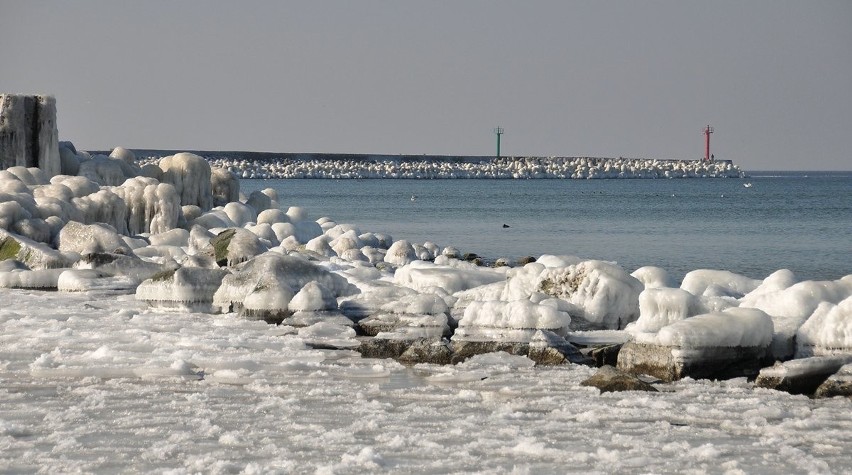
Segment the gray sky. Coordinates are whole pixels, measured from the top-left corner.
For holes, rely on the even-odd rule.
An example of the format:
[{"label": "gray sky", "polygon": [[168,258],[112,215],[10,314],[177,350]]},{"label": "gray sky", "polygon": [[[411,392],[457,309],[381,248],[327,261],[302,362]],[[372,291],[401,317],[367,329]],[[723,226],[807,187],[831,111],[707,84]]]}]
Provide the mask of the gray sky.
[{"label": "gray sky", "polygon": [[704,125],[715,126],[710,147],[717,158],[729,158],[747,169],[801,169],[852,170],[852,3],[848,1],[385,1],[76,1],[0,0],[0,92],[56,94],[60,137],[88,150],[112,147],[307,152],[494,154],[493,126],[504,126],[502,152],[509,155],[618,156],[702,158]]}]

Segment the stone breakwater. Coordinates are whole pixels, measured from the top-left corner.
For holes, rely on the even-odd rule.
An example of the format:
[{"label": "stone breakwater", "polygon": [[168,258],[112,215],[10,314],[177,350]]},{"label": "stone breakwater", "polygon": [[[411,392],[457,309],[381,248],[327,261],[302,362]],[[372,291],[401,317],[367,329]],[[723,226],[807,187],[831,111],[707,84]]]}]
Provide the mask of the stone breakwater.
[{"label": "stone breakwater", "polygon": [[[321,179],[625,179],[686,178],[735,178],[745,176],[744,172],[730,161],[673,160],[638,158],[560,157],[459,157],[396,155],[312,154],[281,154],[241,152],[198,152],[192,152],[204,157],[214,167],[227,169],[240,178],[257,179],[289,179],[298,178]],[[140,150],[136,152],[142,164],[155,163],[168,152],[156,153]]]}]

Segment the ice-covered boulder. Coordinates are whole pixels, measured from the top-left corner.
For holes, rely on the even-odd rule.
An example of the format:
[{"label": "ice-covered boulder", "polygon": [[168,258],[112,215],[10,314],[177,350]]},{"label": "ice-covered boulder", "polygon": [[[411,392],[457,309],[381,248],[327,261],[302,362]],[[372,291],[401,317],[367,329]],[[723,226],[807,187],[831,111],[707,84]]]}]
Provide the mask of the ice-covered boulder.
[{"label": "ice-covered boulder", "polygon": [[146,301],[149,305],[161,308],[216,313],[218,309],[213,303],[214,295],[228,272],[222,269],[212,269],[193,267],[182,267],[175,270],[171,270],[155,275],[141,283],[136,290],[136,299]]},{"label": "ice-covered boulder", "polygon": [[61,273],[57,280],[57,290],[61,292],[94,292],[92,291],[125,292],[134,291],[140,282],[138,280],[123,276],[118,276],[92,269],[69,269]]},{"label": "ice-covered boulder", "polygon": [[127,215],[128,211],[127,206],[124,200],[110,189],[104,188],[94,193],[81,197],[72,199],[73,206],[79,211],[82,222],[86,224],[103,223],[112,227],[120,234],[128,234],[127,223]]},{"label": "ice-covered boulder", "polygon": [[338,306],[334,293],[325,286],[315,281],[312,281],[305,284],[294,296],[290,302],[290,309],[294,311],[302,311],[309,312],[336,310]]},{"label": "ice-covered boulder", "polygon": [[705,269],[701,269],[691,271],[685,275],[680,287],[696,296],[718,296],[740,298],[756,289],[762,282],[762,281],[746,277],[729,271]]},{"label": "ice-covered boulder", "polygon": [[136,160],[136,156],[132,151],[120,146],[113,149],[108,157],[115,159],[121,160],[129,164],[135,164]]},{"label": "ice-covered boulder", "polygon": [[36,270],[41,269],[48,269],[68,267],[72,264],[73,259],[56,250],[45,244],[0,229],[0,262],[8,259],[20,261],[30,269]]},{"label": "ice-covered boulder", "polygon": [[214,303],[225,312],[240,310],[246,297],[257,289],[272,288],[278,285],[286,285],[294,294],[310,282],[314,281],[324,286],[337,297],[352,295],[358,291],[344,277],[326,270],[300,257],[279,254],[268,252],[242,264],[233,270],[235,271],[224,279],[221,286],[216,292]]},{"label": "ice-covered boulder", "polygon": [[205,211],[211,209],[213,202],[213,196],[211,188],[211,168],[205,159],[194,154],[184,152],[162,158],[158,164],[163,172],[161,182],[174,185],[182,205],[195,205]]},{"label": "ice-covered boulder", "polygon": [[673,323],[701,313],[703,308],[698,298],[684,290],[676,288],[655,288],[651,287],[644,290],[639,296],[640,317],[637,321],[626,327],[631,332],[657,333],[660,329]]},{"label": "ice-covered boulder", "polygon": [[[300,244],[305,244],[309,241],[323,234],[323,229],[316,221],[312,221],[305,210],[299,207],[290,207],[286,214],[292,227],[285,225],[288,223],[283,223]],[[280,242],[284,240],[284,237],[279,237]],[[276,233],[278,236],[278,229]]]},{"label": "ice-covered boulder", "polygon": [[676,287],[675,282],[670,277],[667,271],[663,268],[652,266],[644,266],[634,271],[631,275],[643,283],[646,289],[649,288],[667,288]]},{"label": "ice-covered boulder", "polygon": [[27,270],[29,269],[14,270],[7,272],[0,272],[0,288],[34,289],[41,290],[53,290],[57,289],[59,276],[67,269],[60,268],[50,269]]},{"label": "ice-covered boulder", "polygon": [[649,374],[667,382],[687,377],[720,379],[743,376],[755,376],[766,360],[773,333],[773,323],[771,318],[760,310],[731,307],[724,311],[698,315],[678,321],[662,328],[656,333],[638,333],[634,335],[634,340],[625,344],[619,352],[617,365],[618,369],[636,374]]},{"label": "ice-covered boulder", "polygon": [[763,368],[755,381],[755,386],[788,392],[792,394],[803,394],[810,395],[814,394],[817,388],[846,364],[852,362],[852,354],[840,356],[821,356],[796,359],[785,362],[778,362],[770,367]]},{"label": "ice-covered boulder", "polygon": [[210,240],[209,246],[205,249],[205,253],[211,255],[220,266],[230,266],[247,261],[255,257],[268,251],[268,246],[263,243],[256,235],[247,230],[240,228],[230,228],[223,231]]},{"label": "ice-covered boulder", "polygon": [[215,167],[211,169],[211,190],[213,197],[213,206],[223,206],[231,202],[235,202],[239,200],[240,189],[239,180],[231,171],[223,168]]},{"label": "ice-covered boulder", "polygon": [[443,265],[420,261],[414,261],[397,269],[394,274],[394,282],[401,285],[423,292],[433,288],[441,288],[450,294],[505,280],[505,274],[490,268],[483,268],[464,263],[457,263],[457,265]]},{"label": "ice-covered boulder", "polygon": [[657,392],[659,391],[650,384],[641,380],[636,376],[632,374],[620,371],[612,366],[606,365],[599,368],[595,375],[581,382],[580,386],[590,386],[599,389],[601,393],[606,392],[639,391]]},{"label": "ice-covered boulder", "polygon": [[154,234],[166,232],[177,227],[182,212],[180,200],[175,189],[171,184],[159,183],[154,178],[136,177],[125,181],[122,186],[110,189],[113,193],[122,198],[127,208],[127,233],[133,235],[143,233],[150,233]]},{"label": "ice-covered boulder", "polygon": [[834,374],[828,377],[817,389],[813,395],[817,398],[825,398],[838,396],[852,398],[852,363],[845,365]]},{"label": "ice-covered boulder", "polygon": [[403,266],[417,260],[418,258],[412,245],[406,240],[400,240],[393,243],[388,249],[383,261],[394,266]]},{"label": "ice-covered boulder", "polygon": [[294,295],[294,291],[286,283],[276,282],[266,282],[257,286],[245,296],[239,311],[240,316],[252,320],[262,320],[268,323],[272,323],[279,324],[292,313],[289,308],[289,304]]},{"label": "ice-covered boulder", "polygon": [[797,331],[797,348],[796,353],[797,357],[846,354],[852,354],[852,297],[848,297],[837,304],[826,302],[820,303],[813,313]]},{"label": "ice-covered boulder", "polygon": [[133,255],[109,253],[87,253],[73,265],[76,269],[95,270],[105,276],[120,277],[126,280],[132,281],[137,284],[158,274],[175,270],[179,267],[174,260],[158,263],[145,260]]},{"label": "ice-covered boulder", "polygon": [[69,221],[57,235],[56,244],[59,251],[76,253],[82,255],[94,253],[107,253],[132,254],[132,250],[115,230],[101,224],[86,225],[75,221]]},{"label": "ice-covered boulder", "polygon": [[644,288],[643,284],[620,267],[608,262],[589,260],[565,267],[547,268],[538,277],[536,291],[566,300],[582,310],[580,317],[591,323],[610,329],[621,329],[639,317],[639,295]]},{"label": "ice-covered boulder", "polygon": [[81,161],[79,165],[78,175],[86,178],[101,185],[112,186],[117,186],[122,184],[126,180],[140,175],[141,171],[136,165],[119,158],[113,158],[102,155],[95,155],[90,159]]},{"label": "ice-covered boulder", "polygon": [[449,309],[444,300],[435,294],[426,293],[408,295],[396,301],[388,302],[381,306],[380,312],[357,322],[364,334],[389,339],[406,339],[410,340],[426,338],[439,339],[443,336],[450,337],[450,330],[447,314]]},{"label": "ice-covered boulder", "polygon": [[230,220],[240,227],[244,226],[248,223],[255,223],[257,220],[257,215],[254,209],[240,202],[230,202],[224,206],[223,210]]},{"label": "ice-covered boulder", "polygon": [[260,190],[256,190],[251,193],[248,198],[245,204],[253,209],[255,213],[259,213],[269,209],[273,207],[273,203],[271,198],[266,194]]}]

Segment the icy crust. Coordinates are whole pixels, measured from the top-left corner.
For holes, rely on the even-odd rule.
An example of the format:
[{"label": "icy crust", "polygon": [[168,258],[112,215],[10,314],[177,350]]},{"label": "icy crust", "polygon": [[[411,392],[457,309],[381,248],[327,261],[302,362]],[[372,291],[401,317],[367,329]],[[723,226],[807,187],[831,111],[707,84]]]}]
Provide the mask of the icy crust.
[{"label": "icy crust", "polygon": [[676,322],[662,328],[656,333],[638,333],[634,336],[636,343],[681,348],[738,347],[768,347],[771,342],[774,329],[772,319],[761,310],[733,307],[720,312],[715,312],[699,315]]}]

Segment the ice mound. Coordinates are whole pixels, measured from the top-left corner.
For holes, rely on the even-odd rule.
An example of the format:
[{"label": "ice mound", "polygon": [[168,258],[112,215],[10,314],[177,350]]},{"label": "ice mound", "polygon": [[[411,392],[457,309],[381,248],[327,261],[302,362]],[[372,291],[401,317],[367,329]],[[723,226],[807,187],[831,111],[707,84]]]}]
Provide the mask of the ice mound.
[{"label": "ice mound", "polygon": [[139,283],[157,274],[175,270],[180,266],[172,259],[160,263],[143,260],[136,256],[110,253],[90,253],[83,256],[73,265],[77,269],[84,269],[95,270],[107,276],[118,277]]},{"label": "ice mound", "polygon": [[270,283],[257,285],[244,299],[240,308],[240,316],[249,319],[263,320],[269,323],[280,323],[292,313],[289,308],[289,304],[294,295],[294,291],[290,287],[285,284],[279,283]]},{"label": "ice mound", "polygon": [[140,282],[137,280],[123,276],[115,276],[107,273],[92,269],[71,269],[65,271],[60,274],[57,280],[57,290],[64,292],[118,291],[134,291]]},{"label": "ice mound", "polygon": [[79,211],[82,223],[87,224],[102,223],[111,226],[120,234],[128,234],[127,217],[128,209],[127,205],[121,197],[117,195],[109,188],[103,188],[96,192],[79,198],[74,198],[71,200],[74,207]]},{"label": "ice mound", "polygon": [[226,277],[214,297],[214,304],[226,312],[239,310],[247,296],[257,289],[272,288],[285,285],[292,292],[287,301],[306,285],[312,281],[324,286],[337,297],[352,295],[358,291],[344,277],[326,270],[300,257],[284,255],[269,252],[252,259],[233,269],[234,272]]},{"label": "ice mound", "polygon": [[815,309],[813,313],[797,331],[797,344],[796,357],[815,355],[823,355],[852,354],[852,297],[848,297],[837,304],[823,302]]},{"label": "ice mound", "polygon": [[122,184],[126,180],[137,176],[141,174],[140,168],[134,164],[129,163],[119,158],[113,158],[102,155],[95,155],[89,159],[80,161],[77,174],[101,185],[108,186],[117,186]]},{"label": "ice mound", "polygon": [[413,294],[407,295],[395,301],[388,302],[381,306],[380,312],[372,315],[358,322],[359,326],[365,334],[380,338],[393,339],[436,338],[451,336],[447,313],[449,308],[444,300],[436,294]]},{"label": "ice mound", "polygon": [[558,310],[555,306],[535,304],[527,300],[520,300],[510,302],[498,301],[472,302],[466,309],[463,317],[459,323],[459,331],[464,330],[465,335],[472,335],[472,328],[493,329],[545,329],[557,332],[566,332],[569,328],[571,318],[568,313]]},{"label": "ice mound", "polygon": [[[323,234],[323,230],[319,223],[311,220],[306,212],[303,208],[294,206],[289,208],[286,214],[292,227],[292,234],[300,244],[304,244],[313,239]],[[279,236],[279,240],[283,241],[283,237]]]},{"label": "ice mound", "polygon": [[222,269],[212,269],[193,267],[182,267],[176,270],[165,271],[142,282],[136,289],[136,299],[145,301],[153,307],[167,308],[215,313],[217,309],[213,304],[214,296],[228,272]]},{"label": "ice mound", "polygon": [[417,295],[416,291],[406,287],[402,287],[385,282],[377,281],[363,286],[357,282],[355,284],[361,286],[361,293],[341,300],[339,300],[339,308],[345,315],[356,320],[362,319],[367,316],[381,312],[383,306],[389,303],[397,302],[408,296]]},{"label": "ice mound", "polygon": [[664,327],[700,313],[703,308],[698,298],[685,290],[674,288],[646,288],[639,296],[639,303],[640,315],[637,321],[628,325],[627,329],[632,332],[656,333]]},{"label": "ice mound", "polygon": [[242,227],[249,223],[253,223],[257,221],[257,213],[255,209],[245,204],[238,202],[230,202],[225,205],[223,209],[225,213],[236,226]]},{"label": "ice mound", "polygon": [[403,266],[412,262],[418,259],[413,246],[406,240],[400,240],[393,243],[388,249],[384,257],[384,262],[396,266]]},{"label": "ice mound", "polygon": [[666,270],[659,267],[651,266],[644,266],[634,271],[631,275],[643,283],[646,289],[651,288],[667,288],[676,287],[675,282],[671,279]]},{"label": "ice mound", "polygon": [[757,308],[771,315],[787,317],[806,318],[812,314],[819,304],[823,302],[838,303],[852,295],[852,280],[841,279],[833,281],[803,281],[777,290],[765,289],[762,293],[760,288],[740,299],[740,307],[746,307]]},{"label": "ice mound", "polygon": [[166,157],[160,160],[159,165],[163,173],[160,182],[173,185],[180,199],[181,205],[195,205],[204,211],[212,209],[213,197],[211,186],[211,167],[205,159],[197,155],[185,152]]},{"label": "ice mound", "polygon": [[477,267],[467,263],[459,263],[455,266],[434,264],[422,261],[416,261],[398,268],[395,272],[394,279],[396,283],[422,292],[432,288],[441,288],[450,294],[505,280],[505,275],[493,269]]},{"label": "ice mound", "polygon": [[53,269],[25,270],[18,269],[7,272],[0,272],[0,288],[35,289],[50,290],[57,289],[59,277],[66,269]]},{"label": "ice mound", "polygon": [[686,274],[680,287],[696,296],[718,296],[740,298],[756,289],[762,282],[762,281],[749,278],[729,271],[705,269],[694,270]]},{"label": "ice mound", "polygon": [[334,323],[326,322],[318,322],[310,326],[299,329],[298,334],[310,347],[339,349],[346,348],[356,348],[361,344],[355,339],[356,333],[351,327]]},{"label": "ice mound", "polygon": [[643,289],[642,283],[630,275],[622,268],[608,262],[588,260],[567,267],[547,268],[537,278],[536,290],[549,295],[564,299],[582,309],[581,318],[608,329],[622,329],[629,323],[637,319],[639,315],[639,295]]},{"label": "ice mound", "polygon": [[150,233],[154,234],[166,232],[177,227],[181,216],[181,202],[176,190],[172,185],[158,182],[154,178],[137,177],[126,180],[121,187],[116,187],[110,190],[123,200],[127,208],[126,218],[127,222],[126,226],[128,234]]},{"label": "ice mound", "polygon": [[319,311],[336,310],[338,306],[335,296],[327,287],[315,281],[312,281],[305,284],[292,299],[290,303],[290,309],[294,311]]},{"label": "ice mound", "polygon": [[644,334],[636,336],[636,342],[681,348],[728,347],[768,347],[771,341],[773,332],[773,325],[771,317],[759,310],[733,307],[721,312],[715,312],[696,316],[675,322],[662,328],[654,335]]}]

